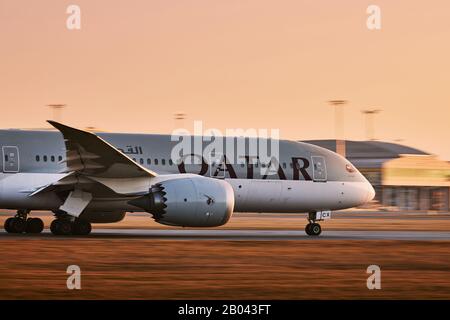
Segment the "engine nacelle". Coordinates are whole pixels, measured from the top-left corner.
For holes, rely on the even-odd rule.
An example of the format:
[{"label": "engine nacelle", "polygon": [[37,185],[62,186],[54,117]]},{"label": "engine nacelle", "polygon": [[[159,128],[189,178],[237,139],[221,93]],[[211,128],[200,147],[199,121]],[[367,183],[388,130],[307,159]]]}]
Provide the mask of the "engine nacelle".
[{"label": "engine nacelle", "polygon": [[189,227],[213,227],[225,224],[231,216],[234,208],[234,195],[232,187],[226,182],[221,180],[198,176],[198,177],[179,178],[163,181],[156,184],[151,187],[148,194],[129,201],[129,204],[136,206],[143,209],[152,214],[156,222],[167,225]]}]

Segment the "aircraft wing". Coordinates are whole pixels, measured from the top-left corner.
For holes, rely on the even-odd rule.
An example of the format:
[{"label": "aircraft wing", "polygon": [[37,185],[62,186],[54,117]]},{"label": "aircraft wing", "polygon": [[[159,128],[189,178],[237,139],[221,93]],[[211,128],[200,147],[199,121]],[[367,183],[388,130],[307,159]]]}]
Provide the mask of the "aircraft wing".
[{"label": "aircraft wing", "polygon": [[138,164],[124,154],[116,148],[104,140],[93,133],[70,127],[54,121],[47,121],[53,126],[61,132],[65,140],[66,150],[66,164],[67,168],[64,172],[74,172],[83,175],[100,178],[125,178],[148,177],[156,177],[156,173]]}]

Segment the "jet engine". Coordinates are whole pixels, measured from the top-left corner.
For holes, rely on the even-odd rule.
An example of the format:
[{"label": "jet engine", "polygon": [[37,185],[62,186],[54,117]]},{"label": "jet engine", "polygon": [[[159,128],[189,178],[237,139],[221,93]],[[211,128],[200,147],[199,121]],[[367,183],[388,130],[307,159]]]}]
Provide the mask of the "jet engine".
[{"label": "jet engine", "polygon": [[213,227],[225,224],[231,216],[234,208],[234,195],[232,187],[226,182],[221,180],[198,176],[199,177],[177,178],[160,182],[152,186],[147,194],[129,201],[128,203],[132,205],[143,209],[152,214],[155,221],[162,224],[175,226],[192,227]]}]

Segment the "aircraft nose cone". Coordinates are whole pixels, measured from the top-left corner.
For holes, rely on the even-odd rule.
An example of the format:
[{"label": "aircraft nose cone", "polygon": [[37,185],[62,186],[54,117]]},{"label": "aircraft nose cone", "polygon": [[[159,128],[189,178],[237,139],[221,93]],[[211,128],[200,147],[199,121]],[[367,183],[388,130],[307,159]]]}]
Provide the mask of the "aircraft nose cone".
[{"label": "aircraft nose cone", "polygon": [[374,199],[375,195],[376,194],[374,189],[372,185],[369,183],[367,183],[367,202],[369,202]]}]

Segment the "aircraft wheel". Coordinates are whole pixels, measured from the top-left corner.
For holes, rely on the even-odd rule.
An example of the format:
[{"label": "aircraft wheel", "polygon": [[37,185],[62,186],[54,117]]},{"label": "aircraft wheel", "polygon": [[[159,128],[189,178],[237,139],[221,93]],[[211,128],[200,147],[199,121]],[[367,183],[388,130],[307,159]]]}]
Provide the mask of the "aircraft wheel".
[{"label": "aircraft wheel", "polygon": [[305,226],[305,233],[308,235],[312,235],[310,229],[311,229],[311,225],[313,224],[309,223]]},{"label": "aircraft wheel", "polygon": [[58,235],[59,223],[59,219],[58,221],[57,219],[52,221],[50,226],[50,230],[54,235]]},{"label": "aircraft wheel", "polygon": [[21,233],[25,232],[26,226],[26,220],[19,218],[15,217],[13,218],[9,218],[12,220],[6,219],[10,221],[9,222],[7,227],[8,227],[7,231],[11,233]]},{"label": "aircraft wheel", "polygon": [[11,228],[11,224],[14,218],[12,217],[8,218],[7,218],[4,223],[4,228],[6,232],[11,233],[13,232]]},{"label": "aircraft wheel", "polygon": [[322,231],[321,228],[320,224],[316,223],[312,223],[309,229],[311,237],[312,236],[316,236],[320,235]]},{"label": "aircraft wheel", "polygon": [[27,220],[25,232],[28,233],[40,233],[42,232],[44,228],[44,224],[42,220],[39,218],[29,218]]},{"label": "aircraft wheel", "polygon": [[76,219],[72,226],[73,230],[73,234],[78,235],[89,235],[92,229],[91,225],[88,221]]},{"label": "aircraft wheel", "polygon": [[72,224],[71,222],[67,220],[55,219],[56,220],[52,221],[50,228],[51,232],[55,235],[70,235],[72,232]]}]

